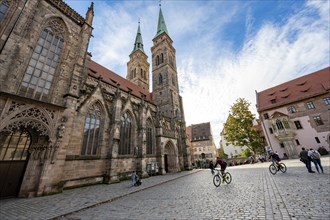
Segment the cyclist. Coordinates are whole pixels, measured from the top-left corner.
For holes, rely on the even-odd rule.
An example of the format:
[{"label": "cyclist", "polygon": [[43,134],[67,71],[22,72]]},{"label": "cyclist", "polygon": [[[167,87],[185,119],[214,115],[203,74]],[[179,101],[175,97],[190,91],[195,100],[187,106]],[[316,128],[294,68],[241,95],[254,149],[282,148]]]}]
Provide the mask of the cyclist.
[{"label": "cyclist", "polygon": [[279,164],[279,163],[281,160],[278,154],[271,151],[269,153],[270,155],[268,159],[272,159],[273,162],[276,163],[276,164],[279,170],[280,165]]},{"label": "cyclist", "polygon": [[214,169],[215,167],[212,160],[210,160],[209,165],[209,167],[211,170],[212,175],[214,175]]},{"label": "cyclist", "polygon": [[227,162],[223,160],[218,157],[217,158],[216,163],[214,167],[217,167],[218,163],[219,164],[221,168],[221,172],[222,176],[224,175],[226,167],[227,167]]}]

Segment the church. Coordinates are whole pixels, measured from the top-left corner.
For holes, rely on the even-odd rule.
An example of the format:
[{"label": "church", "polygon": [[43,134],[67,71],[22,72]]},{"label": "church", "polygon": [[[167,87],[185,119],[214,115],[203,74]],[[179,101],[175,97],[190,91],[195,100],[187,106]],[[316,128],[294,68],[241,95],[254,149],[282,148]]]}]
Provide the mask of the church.
[{"label": "church", "polygon": [[[0,198],[17,197],[33,197],[58,193],[69,188],[101,183],[109,184],[129,179],[133,170],[144,177],[191,169],[190,153],[186,138],[186,126],[182,98],[179,93],[178,75],[176,65],[176,51],[173,45],[173,41],[169,35],[161,7],[159,10],[158,25],[155,17],[155,35],[152,41],[151,73],[141,34],[140,23],[137,28],[136,38],[132,45],[133,51],[129,54],[126,79],[99,64],[93,60],[88,48],[93,29],[94,5],[90,5],[84,18],[75,11],[62,0],[0,0],[0,177]],[[153,92],[149,92],[151,84]]]}]

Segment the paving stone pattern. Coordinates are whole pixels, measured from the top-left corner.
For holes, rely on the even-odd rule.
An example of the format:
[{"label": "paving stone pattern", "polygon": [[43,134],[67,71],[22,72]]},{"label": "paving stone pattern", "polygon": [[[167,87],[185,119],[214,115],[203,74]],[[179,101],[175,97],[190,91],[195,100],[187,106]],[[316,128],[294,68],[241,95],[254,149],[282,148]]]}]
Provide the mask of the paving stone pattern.
[{"label": "paving stone pattern", "polygon": [[207,170],[194,170],[143,179],[142,186],[132,188],[129,181],[108,185],[98,185],[63,191],[63,193],[50,196],[28,199],[10,199],[0,201],[0,220],[25,219],[83,220],[98,219],[205,219],[309,219],[321,220],[330,219],[330,157],[323,157],[322,162],[325,172],[324,174],[308,173],[303,163],[298,160],[287,160],[283,161],[287,166],[287,172],[271,175],[268,169],[270,162],[232,167],[227,169],[232,175],[233,179],[232,183],[228,185],[224,183],[218,188],[213,185],[211,173]]}]

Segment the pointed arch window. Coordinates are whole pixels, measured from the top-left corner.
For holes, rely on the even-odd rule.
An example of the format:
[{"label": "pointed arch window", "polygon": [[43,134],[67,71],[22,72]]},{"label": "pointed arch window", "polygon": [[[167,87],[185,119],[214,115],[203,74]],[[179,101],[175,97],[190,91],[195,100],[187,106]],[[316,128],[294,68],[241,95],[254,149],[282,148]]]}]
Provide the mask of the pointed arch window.
[{"label": "pointed arch window", "polygon": [[156,60],[156,65],[158,66],[160,64],[160,60],[159,55],[157,55]]},{"label": "pointed arch window", "polygon": [[283,122],[282,124],[281,120],[277,119],[276,121],[276,125],[278,130],[283,130],[284,129]]},{"label": "pointed arch window", "polygon": [[163,63],[164,61],[164,57],[162,52],[161,55],[160,62]]},{"label": "pointed arch window", "polygon": [[151,154],[153,153],[152,144],[153,140],[152,136],[153,138],[152,125],[151,123],[148,119],[146,126],[146,154]]},{"label": "pointed arch window", "polygon": [[163,78],[161,73],[159,76],[159,84],[162,84],[163,82]]},{"label": "pointed arch window", "polygon": [[49,97],[49,93],[54,79],[55,73],[56,68],[61,54],[63,43],[63,27],[60,22],[55,20],[50,22],[49,26],[45,28],[42,32],[36,45],[34,51],[30,60],[23,79],[20,86],[19,93],[21,95],[43,101],[47,101]]},{"label": "pointed arch window", "polygon": [[3,1],[0,5],[0,22],[3,20],[8,10],[9,6],[9,2],[10,1],[7,0]]},{"label": "pointed arch window", "polygon": [[125,112],[121,118],[120,134],[120,138],[119,153],[121,155],[125,155],[130,154],[131,139],[132,133],[132,120],[129,114],[126,113]]},{"label": "pointed arch window", "polygon": [[9,133],[3,132],[0,135],[0,161],[25,160],[27,159],[28,151],[31,141],[31,137],[29,133],[24,129],[22,130],[21,130]]},{"label": "pointed arch window", "polygon": [[97,153],[100,137],[101,131],[100,133],[101,119],[101,106],[98,104],[93,104],[88,110],[88,112],[86,117],[84,131],[83,142],[82,146],[81,155],[96,155]]}]

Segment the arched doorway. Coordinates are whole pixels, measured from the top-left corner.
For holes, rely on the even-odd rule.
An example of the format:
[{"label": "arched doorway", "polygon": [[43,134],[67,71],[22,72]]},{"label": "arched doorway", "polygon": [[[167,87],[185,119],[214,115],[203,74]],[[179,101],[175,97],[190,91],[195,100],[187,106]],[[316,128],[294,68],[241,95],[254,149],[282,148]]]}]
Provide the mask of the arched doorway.
[{"label": "arched doorway", "polygon": [[0,198],[11,197],[17,196],[20,188],[29,157],[29,148],[31,144],[32,140],[30,132],[26,129],[21,129],[16,131],[10,132],[1,132],[0,135],[0,194]]},{"label": "arched doorway", "polygon": [[173,172],[177,172],[178,170],[178,160],[174,146],[171,142],[169,142],[165,145],[164,154],[164,168],[167,174],[168,173]]}]

